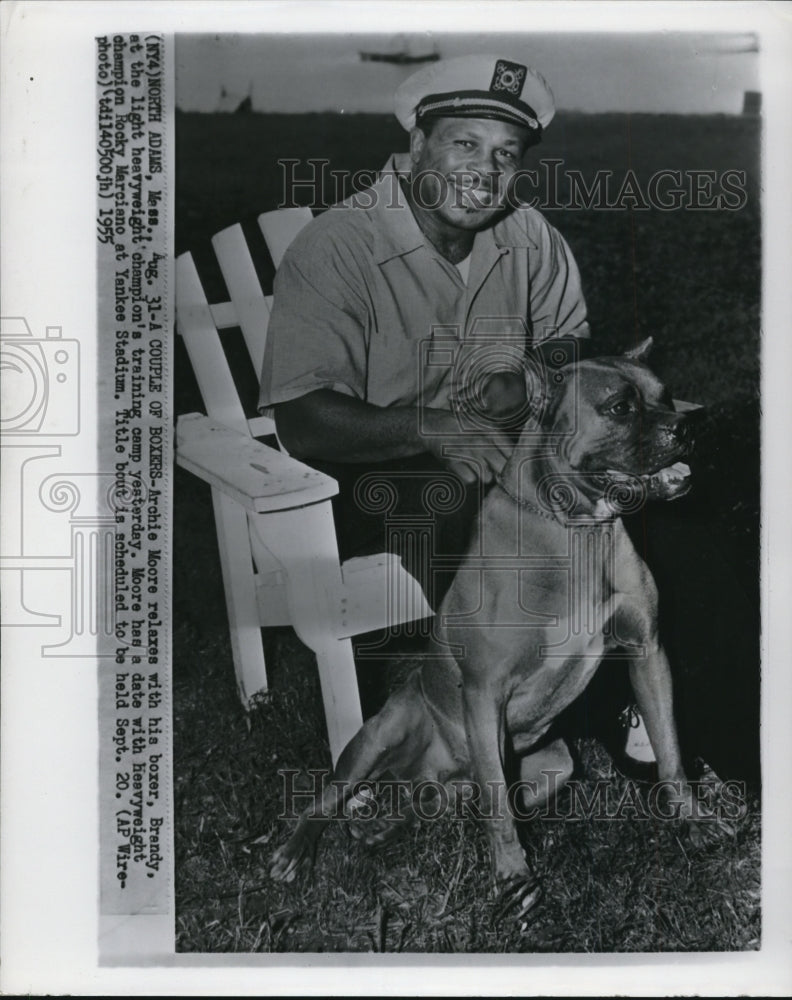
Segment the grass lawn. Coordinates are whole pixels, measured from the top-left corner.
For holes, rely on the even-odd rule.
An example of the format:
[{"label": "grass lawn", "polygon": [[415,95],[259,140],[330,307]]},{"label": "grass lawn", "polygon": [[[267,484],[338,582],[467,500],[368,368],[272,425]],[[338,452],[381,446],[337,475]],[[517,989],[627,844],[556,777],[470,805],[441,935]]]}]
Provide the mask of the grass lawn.
[{"label": "grass lawn", "polygon": [[[711,846],[692,848],[675,824],[629,817],[619,820],[542,821],[524,830],[530,859],[543,880],[545,897],[527,934],[492,924],[488,854],[483,831],[471,820],[422,821],[379,849],[365,848],[348,836],[345,823],[331,823],[319,843],[314,873],[285,886],[267,880],[266,859],[284,837],[288,824],[277,817],[282,807],[280,769],[298,769],[297,787],[311,788],[308,770],[328,766],[319,693],[312,656],[285,630],[268,635],[273,690],[268,702],[245,719],[236,699],[225,640],[181,633],[178,640],[196,651],[201,668],[175,681],[177,950],[204,952],[557,952],[720,951],[759,948],[759,805],[754,797],[736,832]],[[627,785],[595,740],[578,742],[584,789],[590,797],[595,779],[609,778],[618,803]],[[558,813],[569,813],[562,794]]]},{"label": "grass lawn", "polygon": [[[422,822],[377,852],[349,839],[343,823],[331,823],[319,846],[314,875],[284,887],[267,881],[266,858],[286,837],[279,770],[294,769],[307,782],[309,770],[330,765],[313,659],[288,628],[264,631],[272,694],[247,716],[237,700],[208,488],[177,469],[174,502],[174,723],[178,950],[186,951],[523,952],[718,951],[759,947],[758,589],[760,277],[757,120],[748,118],[602,115],[558,115],[540,155],[560,158],[571,169],[633,169],[641,180],[660,169],[745,170],[749,202],[736,212],[555,210],[546,213],[571,244],[581,270],[594,337],[604,354],[653,334],[657,347],[651,364],[677,396],[707,405],[699,440],[696,478],[699,514],[719,560],[692,616],[704,638],[702,662],[685,668],[692,678],[686,725],[720,777],[747,781],[747,810],[732,836],[696,849],[686,842],[675,825],[636,818],[533,823],[525,831],[527,849],[544,881],[545,899],[526,935],[491,925],[488,857],[483,832],[469,819]],[[209,262],[208,238],[217,230],[277,206],[280,182],[276,157],[327,157],[335,169],[377,169],[404,140],[398,125],[378,116],[179,115],[177,126],[177,250],[192,249],[201,266]],[[583,733],[575,739],[581,783],[610,779],[617,798],[627,787],[599,742]],[[177,345],[176,414],[204,409],[181,348]],[[742,615],[749,624],[740,656],[728,654],[729,626]],[[723,574],[735,578],[738,608],[715,597]],[[252,405],[256,374],[243,371]],[[664,590],[673,600],[674,580]]]}]

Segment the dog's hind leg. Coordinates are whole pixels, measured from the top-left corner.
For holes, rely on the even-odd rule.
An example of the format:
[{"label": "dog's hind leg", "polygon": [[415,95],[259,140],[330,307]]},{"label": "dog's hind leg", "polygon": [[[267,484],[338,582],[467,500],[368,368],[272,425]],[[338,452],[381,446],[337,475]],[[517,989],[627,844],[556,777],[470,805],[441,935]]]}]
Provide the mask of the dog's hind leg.
[{"label": "dog's hind leg", "polygon": [[380,712],[365,723],[342,752],[332,779],[326,786],[321,798],[302,814],[293,833],[287,842],[273,854],[270,863],[270,876],[276,880],[291,881],[301,867],[311,861],[316,842],[329,818],[343,818],[345,804],[362,782],[372,781],[389,771],[396,777],[410,774],[416,768],[434,736],[432,724],[421,695],[418,679],[414,673],[401,689],[393,694]]}]

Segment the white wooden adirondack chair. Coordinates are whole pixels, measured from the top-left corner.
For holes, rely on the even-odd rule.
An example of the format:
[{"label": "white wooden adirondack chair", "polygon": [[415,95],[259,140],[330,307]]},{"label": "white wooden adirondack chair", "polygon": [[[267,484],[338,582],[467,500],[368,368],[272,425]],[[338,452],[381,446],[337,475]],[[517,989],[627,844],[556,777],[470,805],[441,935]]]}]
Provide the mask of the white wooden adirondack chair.
[{"label": "white wooden adirondack chair", "polygon": [[[177,330],[184,340],[208,415],[182,415],[177,421],[177,463],[211,485],[238,691],[246,708],[268,687],[260,627],[289,624],[316,655],[333,762],[363,722],[350,637],[361,633],[430,616],[432,612],[417,581],[404,570],[398,557],[387,553],[340,562],[330,499],[339,491],[335,480],[254,439],[275,432],[274,422],[266,416],[247,420],[220,338],[220,331],[240,327],[256,373],[261,372],[271,299],[264,297],[241,225],[233,225],[211,240],[232,301],[209,305],[192,257],[188,252],[177,259]],[[311,219],[310,209],[290,209],[262,214],[258,221],[276,268],[293,237]]]}]

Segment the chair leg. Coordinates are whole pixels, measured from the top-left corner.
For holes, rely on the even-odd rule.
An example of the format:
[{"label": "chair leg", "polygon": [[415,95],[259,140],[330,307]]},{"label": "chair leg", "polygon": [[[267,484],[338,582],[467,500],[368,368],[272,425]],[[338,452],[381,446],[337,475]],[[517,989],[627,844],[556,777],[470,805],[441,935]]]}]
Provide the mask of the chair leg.
[{"label": "chair leg", "polygon": [[329,743],[333,767],[347,744],[361,727],[363,721],[351,639],[328,639],[317,643],[314,650],[316,657],[327,723]]},{"label": "chair leg", "polygon": [[284,568],[290,617],[297,636],[316,654],[333,765],[347,743],[363,723],[351,640],[338,638],[343,624],[342,580],[331,503],[326,501],[295,509],[251,516],[251,525],[259,541]]},{"label": "chair leg", "polygon": [[212,494],[222,573],[229,623],[233,659],[238,690],[243,706],[248,709],[255,695],[265,693],[268,687],[252,559],[247,513],[243,507],[214,488]]}]

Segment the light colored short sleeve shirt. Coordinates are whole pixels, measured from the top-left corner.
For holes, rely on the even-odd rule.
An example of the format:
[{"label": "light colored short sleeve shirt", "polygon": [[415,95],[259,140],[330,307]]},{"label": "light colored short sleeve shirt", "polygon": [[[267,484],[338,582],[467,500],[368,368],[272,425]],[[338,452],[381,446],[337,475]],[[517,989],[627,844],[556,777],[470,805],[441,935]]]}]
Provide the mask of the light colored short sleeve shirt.
[{"label": "light colored short sleeve shirt", "polygon": [[261,383],[260,405],[264,407],[293,399],[320,388],[328,388],[379,406],[420,405],[447,408],[464,371],[484,365],[509,369],[530,345],[553,336],[590,336],[578,270],[566,242],[534,208],[518,208],[475,237],[467,279],[424,238],[398,183],[398,173],[410,169],[407,158],[393,157],[374,186],[326,212],[303,229],[285,255],[277,273]]}]

